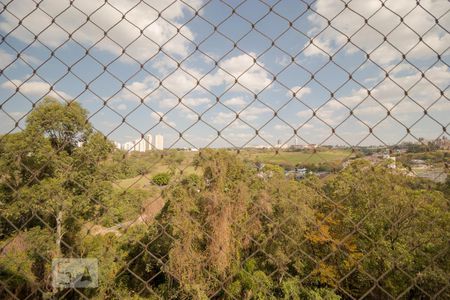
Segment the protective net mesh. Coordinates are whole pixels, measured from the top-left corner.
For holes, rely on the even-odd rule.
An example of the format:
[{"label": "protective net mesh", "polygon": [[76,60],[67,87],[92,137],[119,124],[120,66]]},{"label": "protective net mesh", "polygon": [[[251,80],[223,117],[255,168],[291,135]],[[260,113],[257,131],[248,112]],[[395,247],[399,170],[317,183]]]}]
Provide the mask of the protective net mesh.
[{"label": "protective net mesh", "polygon": [[[11,299],[71,298],[142,299],[449,299],[449,247],[450,217],[448,209],[449,115],[450,3],[444,0],[263,1],[77,0],[2,0],[0,8],[0,213],[0,298]],[[82,278],[57,283],[56,258],[96,258],[94,286],[81,286]],[[77,277],[72,268],[65,273]]]}]

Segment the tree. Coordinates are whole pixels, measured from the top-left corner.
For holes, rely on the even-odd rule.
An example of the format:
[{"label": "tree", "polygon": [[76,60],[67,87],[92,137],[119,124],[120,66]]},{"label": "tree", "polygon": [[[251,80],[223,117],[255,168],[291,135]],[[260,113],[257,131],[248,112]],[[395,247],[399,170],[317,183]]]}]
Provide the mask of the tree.
[{"label": "tree", "polygon": [[[25,230],[42,227],[55,228],[53,236],[55,249],[52,255],[56,257],[73,250],[80,225],[86,218],[95,218],[101,210],[94,208],[103,206],[104,198],[109,196],[111,189],[108,177],[102,170],[103,162],[111,152],[114,146],[100,134],[93,132],[88,120],[86,111],[76,102],[65,104],[53,99],[46,99],[29,114],[26,127],[22,132],[2,137],[0,144],[0,169],[2,173],[0,184],[1,197],[0,208],[2,219],[15,226],[2,233],[9,235],[19,234],[15,229]],[[27,245],[27,249],[31,249],[35,246]],[[33,240],[27,239],[27,243],[33,243]],[[30,285],[37,285],[33,281]]]},{"label": "tree", "polygon": [[92,127],[87,118],[87,111],[81,107],[78,103],[74,101],[64,104],[53,98],[45,98],[33,111],[28,117],[26,130],[33,135],[44,135],[49,138],[53,147],[59,151],[64,150],[70,154],[77,145],[77,143],[86,141],[87,137],[92,133]]},{"label": "tree", "polygon": [[[295,284],[298,297],[313,299],[315,295],[335,294],[323,286],[327,281],[317,276],[320,280],[324,291],[315,293],[316,289],[306,289],[301,287],[300,280],[315,270],[315,262],[306,262],[307,258],[297,251],[301,242],[309,237],[317,240],[315,247],[332,242],[319,235],[326,232],[326,227],[316,228],[317,218],[314,210],[308,206],[321,202],[321,196],[313,189],[287,178],[275,167],[270,178],[261,178],[253,166],[224,151],[203,150],[195,160],[195,165],[201,169],[202,178],[189,176],[164,191],[166,205],[156,221],[158,230],[149,236],[142,240],[140,244],[145,244],[151,255],[140,256],[137,260],[133,260],[133,273],[143,280],[158,277],[156,290],[165,292],[160,297],[191,297],[205,299],[214,295],[214,298],[227,298],[230,292],[234,298],[247,299],[275,299],[289,294],[288,289],[282,288],[289,282],[292,288]],[[133,289],[143,289],[142,283],[134,280]],[[155,257],[167,257],[167,261],[162,266]],[[161,271],[165,276],[165,280],[160,280]],[[298,279],[294,282],[290,281],[296,274]],[[145,270],[136,266],[148,266]]]},{"label": "tree", "polygon": [[[324,188],[329,198],[336,203],[338,225],[332,228],[333,234],[342,239],[347,237],[361,253],[365,253],[358,262],[359,270],[366,272],[353,272],[343,284],[343,288],[357,298],[367,292],[375,283],[367,274],[376,279],[384,290],[374,289],[369,296],[375,298],[386,298],[385,290],[394,297],[406,292],[410,298],[419,298],[436,294],[445,283],[450,273],[450,264],[441,262],[449,255],[447,245],[450,238],[450,223],[449,202],[440,191],[427,188],[421,184],[416,184],[417,179],[399,174],[383,165],[372,167],[368,161],[360,160],[353,163],[328,182]],[[349,275],[348,270],[338,265],[339,277]],[[415,286],[410,278],[418,282]]]}]

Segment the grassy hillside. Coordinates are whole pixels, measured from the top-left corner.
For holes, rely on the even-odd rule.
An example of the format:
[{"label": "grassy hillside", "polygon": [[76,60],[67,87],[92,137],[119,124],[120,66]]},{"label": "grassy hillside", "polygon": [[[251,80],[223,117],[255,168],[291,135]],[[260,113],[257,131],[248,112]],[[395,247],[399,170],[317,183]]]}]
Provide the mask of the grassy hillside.
[{"label": "grassy hillside", "polygon": [[276,154],[272,151],[258,151],[255,150],[251,151],[247,151],[243,152],[244,156],[252,160],[266,163],[288,165],[294,166],[298,164],[312,164],[328,162],[339,162],[351,155],[351,151],[347,150],[328,150],[318,151],[315,153],[303,151],[299,152],[281,152]]}]

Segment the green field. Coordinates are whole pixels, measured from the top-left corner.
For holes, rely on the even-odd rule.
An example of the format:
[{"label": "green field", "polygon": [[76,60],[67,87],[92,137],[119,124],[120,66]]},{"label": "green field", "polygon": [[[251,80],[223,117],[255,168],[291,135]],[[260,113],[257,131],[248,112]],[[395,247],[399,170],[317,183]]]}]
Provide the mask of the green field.
[{"label": "green field", "polygon": [[[144,175],[140,175],[130,178],[123,179],[115,181],[114,184],[115,187],[123,190],[124,189],[132,188],[135,189],[150,189],[153,185],[151,184],[151,180],[154,175],[161,172],[168,172],[169,168],[167,166],[160,164],[162,165],[155,165],[155,168],[148,174]],[[199,170],[197,170],[192,166],[184,166],[176,170],[175,178],[180,175],[180,169],[183,170],[183,174],[187,175],[195,173],[200,175]]]},{"label": "green field", "polygon": [[309,152],[280,152],[276,154],[272,151],[244,151],[243,156],[250,159],[254,161],[258,161],[266,163],[288,165],[294,166],[298,164],[312,164],[332,162],[339,162],[351,155],[351,151],[347,150],[326,150],[322,151],[319,151],[315,153]]},{"label": "green field", "polygon": [[[281,152],[277,154],[273,151],[267,150],[243,149],[239,155],[241,158],[256,162],[260,162],[280,165],[286,167],[293,167],[297,165],[338,164],[352,155],[350,150],[337,149],[329,150],[318,150],[315,153],[311,151]],[[134,175],[125,179],[115,181],[114,187],[121,189],[151,189],[151,178],[158,173],[170,171],[169,162],[165,159],[159,159],[158,156],[152,156],[150,152],[145,154],[132,155],[128,158],[136,166],[147,166],[145,175]],[[182,170],[184,175],[195,173],[201,175],[199,170],[196,170],[192,164],[194,158],[198,153],[172,150],[172,154],[179,158],[179,162],[175,166],[175,177],[179,177]]]}]

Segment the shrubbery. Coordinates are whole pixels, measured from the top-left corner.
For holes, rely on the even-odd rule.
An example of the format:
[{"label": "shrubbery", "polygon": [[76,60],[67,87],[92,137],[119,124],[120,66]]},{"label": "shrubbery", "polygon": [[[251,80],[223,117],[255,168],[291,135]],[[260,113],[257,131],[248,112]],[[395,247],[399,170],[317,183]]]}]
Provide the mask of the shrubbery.
[{"label": "shrubbery", "polygon": [[170,179],[170,175],[168,173],[162,172],[164,173],[159,173],[153,176],[152,178],[152,182],[157,185],[160,186],[165,186],[169,184]]},{"label": "shrubbery", "polygon": [[[382,165],[374,166],[364,160],[356,160],[344,169],[322,181],[313,175],[299,182],[287,179],[278,166],[267,165],[264,171],[273,175],[262,177],[253,165],[226,151],[204,150],[194,161],[201,175],[188,175],[178,184],[172,184],[161,192],[165,206],[143,222],[137,221],[121,232],[94,235],[81,230],[89,224],[111,225],[130,220],[141,208],[144,200],[161,200],[158,187],[155,194],[132,189],[120,192],[111,184],[116,178],[110,172],[117,169],[134,174],[141,160],[143,165],[149,155],[133,155],[133,164],[103,165],[115,160],[111,145],[87,126],[87,114],[74,104],[75,111],[54,101],[46,101],[31,114],[26,130],[3,137],[0,141],[0,299],[45,298],[64,298],[72,291],[52,289],[49,281],[52,259],[56,257],[95,257],[99,259],[99,288],[83,290],[83,298],[102,299],[256,299],[378,299],[395,298],[416,299],[435,298],[450,299],[450,290],[445,290],[450,274],[448,243],[450,239],[449,180],[440,185],[402,175]],[[68,116],[77,120],[76,133],[60,131],[68,125],[55,123]],[[169,185],[171,173],[158,173],[151,180],[156,186]],[[75,147],[79,134],[85,142],[83,147]],[[169,159],[173,167],[180,162],[176,155]],[[53,140],[47,136],[54,132]]]}]

